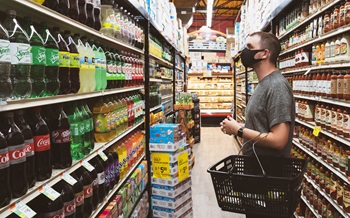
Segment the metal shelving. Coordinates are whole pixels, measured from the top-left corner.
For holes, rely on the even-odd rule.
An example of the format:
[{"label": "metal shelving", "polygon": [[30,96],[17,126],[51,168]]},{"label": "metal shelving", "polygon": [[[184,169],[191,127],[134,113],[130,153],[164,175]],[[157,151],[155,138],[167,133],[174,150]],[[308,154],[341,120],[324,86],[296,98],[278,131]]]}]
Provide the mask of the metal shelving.
[{"label": "metal shelving", "polygon": [[173,64],[169,62],[168,61],[158,57],[158,56],[153,55],[155,54],[150,54],[150,58],[151,57],[158,63],[164,65],[168,67],[173,67]]},{"label": "metal shelving", "polygon": [[304,195],[301,195],[301,198],[309,209],[314,215],[315,216],[318,218],[322,218],[321,217],[318,213],[318,212],[315,211],[313,207],[313,205],[312,207],[306,199]]},{"label": "metal shelving", "polygon": [[162,108],[162,104],[159,105],[152,108],[150,108],[150,112],[153,112],[161,108]]},{"label": "metal shelving", "polygon": [[346,107],[350,107],[350,102],[345,100],[342,100],[330,99],[317,96],[310,96],[300,95],[294,94],[294,97],[297,98],[308,100],[316,101],[321,102],[322,102],[335,105]]}]

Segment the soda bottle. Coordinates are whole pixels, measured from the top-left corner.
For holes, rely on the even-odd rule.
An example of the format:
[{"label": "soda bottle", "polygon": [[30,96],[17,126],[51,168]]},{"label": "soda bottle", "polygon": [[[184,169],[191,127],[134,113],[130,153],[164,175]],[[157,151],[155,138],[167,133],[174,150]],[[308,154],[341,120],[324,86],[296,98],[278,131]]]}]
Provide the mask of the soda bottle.
[{"label": "soda bottle", "polygon": [[89,91],[88,82],[89,84],[88,71],[88,57],[86,48],[82,41],[80,39],[80,35],[78,34],[74,34],[74,40],[77,46],[77,49],[79,53],[80,67],[79,77],[80,81],[80,88],[78,92],[80,93],[84,93]]},{"label": "soda bottle", "polygon": [[83,37],[82,40],[85,45],[87,53],[86,52],[88,59],[88,80],[88,91],[91,92],[95,91],[96,86],[95,73],[95,63],[94,54],[92,49],[90,45],[87,41],[87,37]]},{"label": "soda bottle", "polygon": [[23,110],[17,110],[16,113],[15,121],[17,125],[20,129],[24,138],[25,142],[26,160],[26,173],[27,181],[29,188],[33,187],[34,186],[36,182],[35,167],[35,160],[34,143],[33,134],[31,129],[29,125],[28,125],[23,117]]},{"label": "soda bottle", "polygon": [[59,71],[60,89],[59,94],[69,94],[70,92],[71,85],[70,78],[70,56],[69,51],[70,51],[67,44],[60,33],[60,28],[56,27],[54,27],[54,34],[56,37],[57,42],[59,47]]},{"label": "soda bottle", "polygon": [[84,133],[84,124],[83,119],[80,115],[79,111],[77,107],[77,103],[75,102],[71,102],[73,103],[66,104],[65,110],[67,113],[70,125],[71,135],[71,153],[73,160],[78,160],[84,157],[83,153],[83,149],[84,137],[83,139]]},{"label": "soda bottle", "polygon": [[93,9],[94,11],[94,5],[93,0],[86,0],[86,6],[87,16],[87,20],[85,24],[90,27],[93,28],[94,26],[95,21],[94,14]]},{"label": "soda bottle", "polygon": [[[89,161],[91,165],[93,165],[96,171],[97,175],[98,191],[98,195],[99,201],[101,201],[102,202],[106,195],[105,187],[105,175],[104,168],[100,160],[96,155],[96,157],[92,159]],[[94,194],[95,196],[95,193]]]},{"label": "soda bottle", "polygon": [[100,155],[97,155],[96,157],[102,164],[104,171],[105,178],[104,183],[104,188],[106,195],[109,193],[110,189],[110,179],[109,166],[108,159],[105,161],[102,159]]},{"label": "soda bottle", "polygon": [[80,23],[85,24],[87,20],[86,2],[86,0],[78,0],[79,11],[79,15],[78,20]]},{"label": "soda bottle", "polygon": [[7,31],[0,23],[0,76],[0,85],[1,89],[0,94],[0,103],[9,99],[11,95],[12,91],[12,85],[10,77],[11,68],[11,64],[10,45],[9,36]]},{"label": "soda bottle", "polygon": [[59,74],[59,51],[57,42],[53,36],[51,34],[45,23],[41,23],[42,28],[41,32],[44,39],[46,56],[45,75],[45,81],[46,85],[45,96],[52,96],[57,95],[60,89],[60,84],[58,76]]},{"label": "soda bottle", "polygon": [[114,36],[117,40],[121,41],[122,40],[121,35],[121,23],[122,15],[117,3],[117,1],[114,1],[114,3],[113,7],[115,20],[114,23]]},{"label": "soda bottle", "polygon": [[89,174],[85,168],[81,166],[74,172],[75,174],[78,178],[81,183],[82,183],[84,191],[84,203],[83,210],[85,217],[90,217],[90,214],[91,216],[93,210],[92,199],[93,191],[92,180]]},{"label": "soda bottle", "polygon": [[41,5],[43,4],[45,0],[35,0],[33,1]]},{"label": "soda bottle", "polygon": [[79,16],[79,11],[78,0],[69,0],[69,3],[70,7],[68,11],[68,16],[74,20],[78,20]]},{"label": "soda bottle", "polygon": [[70,184],[74,191],[75,197],[76,210],[75,215],[76,218],[81,217],[85,217],[84,212],[84,201],[85,203],[84,194],[84,189],[83,185],[79,179],[76,175],[74,171],[70,174],[77,182],[72,185]]},{"label": "soda bottle", "polygon": [[105,35],[110,37],[114,37],[114,26],[115,20],[113,6],[113,0],[102,0],[101,5],[101,14],[102,28],[100,28],[100,32],[101,32]]},{"label": "soda bottle", "polygon": [[101,0],[94,0],[93,2],[94,6],[93,10],[94,18],[94,23],[93,28],[98,31],[101,29]]},{"label": "soda bottle", "polygon": [[36,176],[36,177],[38,181],[42,181],[47,179],[51,177],[52,171],[51,153],[50,148],[51,150],[50,137],[50,132],[48,127],[46,123],[43,119],[40,114],[41,110],[39,107],[32,109],[35,113],[35,130],[33,131],[34,137],[35,162]]},{"label": "soda bottle", "polygon": [[109,139],[110,139],[114,138],[116,134],[115,119],[114,106],[112,102],[110,100],[108,96],[105,96],[104,99],[104,103],[108,105],[108,110],[109,110],[108,114],[108,118],[107,118],[109,123],[108,125],[110,126]]},{"label": "soda bottle", "polygon": [[102,78],[101,72],[100,55],[99,55],[97,47],[91,41],[93,54],[94,55],[95,71],[95,80],[96,82],[95,91],[98,91],[102,89],[102,85],[101,76]]},{"label": "soda bottle", "polygon": [[83,145],[83,149],[82,151],[84,156],[90,153],[91,149],[91,136],[90,131],[91,133],[91,126],[90,128],[91,123],[89,119],[90,118],[85,109],[82,102],[81,101],[78,105],[78,109],[81,117],[82,117],[84,126],[84,132],[83,139],[84,137]]},{"label": "soda bottle", "polygon": [[52,161],[53,167],[56,169],[64,169],[71,166],[72,165],[71,144],[71,135],[70,124],[67,116],[63,109],[63,105],[59,105],[58,116],[56,116],[57,122],[54,123],[56,124],[51,130],[51,139],[52,145],[51,149]]},{"label": "soda bottle", "polygon": [[116,95],[114,99],[116,106],[116,134],[119,135],[123,132],[122,124],[123,120],[121,119],[123,119],[122,114],[122,107],[121,103]]},{"label": "soda bottle", "polygon": [[106,57],[104,52],[102,48],[100,46],[98,49],[100,65],[101,75],[101,89],[104,90],[105,90],[107,86],[106,69],[107,68],[106,61]]},{"label": "soda bottle", "polygon": [[59,3],[59,0],[45,0],[43,4],[45,6],[55,11],[57,11]]},{"label": "soda bottle", "polygon": [[115,183],[116,176],[115,171],[116,171],[115,166],[115,161],[112,154],[108,152],[105,150],[104,152],[107,156],[108,157],[109,173],[110,177],[109,175],[110,189],[112,189],[114,187]]},{"label": "soda bottle", "polygon": [[99,199],[99,187],[98,183],[97,172],[95,168],[91,169],[84,168],[86,169],[86,170],[89,174],[91,178],[92,182],[93,193],[92,196],[92,202],[93,210],[95,210],[96,209],[98,205],[103,199]]},{"label": "soda bottle", "polygon": [[109,141],[110,131],[111,131],[109,117],[109,109],[108,105],[104,103],[102,98],[99,98],[97,102],[95,104],[92,110],[94,122],[94,137],[96,142],[105,142]]},{"label": "soda bottle", "polygon": [[10,161],[8,148],[6,139],[4,135],[0,132],[0,185],[1,183],[0,190],[0,208],[5,206],[9,204],[11,200],[12,197],[10,185],[10,170],[9,165],[10,167]]},{"label": "soda bottle", "polygon": [[94,148],[95,141],[94,140],[94,127],[93,116],[92,112],[91,112],[89,107],[86,103],[85,101],[83,104],[83,106],[85,110],[88,115],[90,124],[89,127],[90,125],[90,146],[91,146],[90,150],[93,150]]},{"label": "soda bottle", "polygon": [[30,48],[32,63],[30,74],[31,79],[32,83],[32,91],[30,97],[32,98],[36,98],[41,97],[43,96],[46,89],[46,85],[44,79],[46,60],[46,53],[44,45],[44,41],[43,39],[37,32],[32,24],[32,21],[30,17],[26,17],[24,18],[25,22],[25,29],[27,33],[29,36],[29,41],[31,46]]},{"label": "soda bottle", "polygon": [[59,0],[59,4],[57,10],[57,12],[61,13],[63,15],[67,16],[70,8],[70,0]]},{"label": "soda bottle", "polygon": [[30,79],[31,61],[30,46],[27,33],[23,30],[19,24],[16,19],[16,11],[12,10],[7,12],[7,17],[4,23],[4,27],[8,30],[10,42],[11,62],[12,65],[11,70],[11,79],[13,87],[12,99],[21,99],[29,97],[32,89],[32,85]]},{"label": "soda bottle", "polygon": [[45,218],[52,217],[64,217],[64,203],[61,196],[60,196],[53,201],[45,195],[43,194],[38,195],[35,199],[28,203],[28,206],[32,209],[37,213],[37,217],[41,217]]},{"label": "soda bottle", "polygon": [[113,150],[112,152],[111,150],[111,153],[113,157],[114,161],[115,177],[114,184],[118,184],[119,180],[120,180],[119,167],[119,157],[117,152]]},{"label": "soda bottle", "polygon": [[9,128],[7,136],[7,140],[9,155],[10,167],[10,171],[11,191],[14,198],[18,198],[26,193],[28,189],[28,185],[26,175],[26,154],[25,147],[24,138],[20,130],[14,121],[14,112],[6,112],[6,116],[8,120]]},{"label": "soda bottle", "polygon": [[77,46],[74,41],[70,35],[70,31],[66,31],[64,32],[65,40],[66,41],[70,51],[70,75],[71,87],[70,92],[72,93],[76,93],[79,91],[80,87],[80,74],[79,76],[80,68],[80,64],[79,55],[78,51]]},{"label": "soda bottle", "polygon": [[[73,189],[66,181],[62,180],[61,180],[51,187],[62,195],[61,196],[61,197],[64,203],[64,217],[67,218],[73,218],[75,217],[76,207],[75,198],[75,194]],[[75,182],[77,182],[76,179]]]},{"label": "soda bottle", "polygon": [[106,73],[107,85],[107,89],[111,89],[115,88],[113,86],[113,59],[110,51],[109,51],[105,49],[106,63]]}]

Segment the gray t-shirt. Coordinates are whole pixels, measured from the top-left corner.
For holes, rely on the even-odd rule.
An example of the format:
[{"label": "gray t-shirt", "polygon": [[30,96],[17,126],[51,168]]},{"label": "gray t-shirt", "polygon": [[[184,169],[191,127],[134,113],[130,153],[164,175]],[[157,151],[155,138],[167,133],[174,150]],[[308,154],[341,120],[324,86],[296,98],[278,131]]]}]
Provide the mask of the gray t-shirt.
[{"label": "gray t-shirt", "polygon": [[[292,143],[295,119],[295,103],[293,94],[289,83],[279,71],[274,71],[260,81],[256,88],[247,105],[246,112],[246,118],[245,127],[259,132],[266,133],[270,132],[272,127],[277,124],[285,122],[290,122],[290,129],[288,143],[283,150],[278,150],[256,146],[255,149],[258,155],[279,156],[289,157]],[[248,143],[243,148],[243,154],[248,155],[253,155],[252,144],[254,143]]]}]

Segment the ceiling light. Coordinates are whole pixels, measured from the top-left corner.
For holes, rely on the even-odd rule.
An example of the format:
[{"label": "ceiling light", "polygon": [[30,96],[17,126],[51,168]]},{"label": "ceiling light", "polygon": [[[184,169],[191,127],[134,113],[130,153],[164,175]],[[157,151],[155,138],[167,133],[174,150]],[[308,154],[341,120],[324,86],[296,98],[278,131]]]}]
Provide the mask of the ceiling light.
[{"label": "ceiling light", "polygon": [[213,0],[207,0],[207,18],[206,25],[209,27],[211,27],[212,23],[213,7]]}]

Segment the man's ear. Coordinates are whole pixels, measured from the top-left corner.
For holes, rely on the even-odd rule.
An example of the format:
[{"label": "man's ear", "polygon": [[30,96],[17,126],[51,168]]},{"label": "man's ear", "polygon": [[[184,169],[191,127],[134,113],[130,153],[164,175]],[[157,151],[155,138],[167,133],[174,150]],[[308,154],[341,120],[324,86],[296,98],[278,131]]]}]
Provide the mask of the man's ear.
[{"label": "man's ear", "polygon": [[262,59],[268,59],[270,54],[270,51],[267,49],[264,50],[264,56],[263,54]]}]

